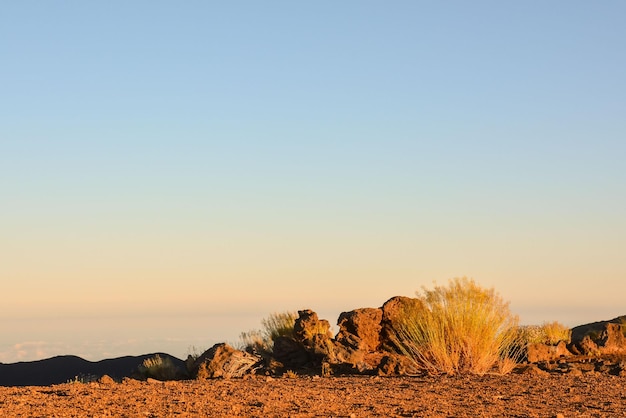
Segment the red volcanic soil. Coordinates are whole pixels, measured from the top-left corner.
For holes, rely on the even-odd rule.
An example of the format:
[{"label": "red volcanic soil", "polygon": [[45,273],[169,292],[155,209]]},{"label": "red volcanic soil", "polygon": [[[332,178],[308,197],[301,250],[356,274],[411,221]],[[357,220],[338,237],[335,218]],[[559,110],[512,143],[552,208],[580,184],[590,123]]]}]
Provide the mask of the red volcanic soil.
[{"label": "red volcanic soil", "polygon": [[626,377],[592,372],[579,375],[551,373],[534,373],[529,370],[521,374],[454,377],[318,377],[272,378],[257,375],[246,379],[172,381],[168,382],[125,380],[120,384],[104,377],[99,383],[70,383],[50,386],[0,387],[0,416],[5,417],[305,417],[622,417],[626,415]]}]

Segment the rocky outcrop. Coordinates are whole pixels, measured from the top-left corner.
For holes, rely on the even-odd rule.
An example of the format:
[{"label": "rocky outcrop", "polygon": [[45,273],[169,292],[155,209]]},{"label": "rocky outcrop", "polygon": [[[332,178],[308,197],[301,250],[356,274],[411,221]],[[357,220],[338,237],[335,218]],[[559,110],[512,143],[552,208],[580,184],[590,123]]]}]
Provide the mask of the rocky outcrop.
[{"label": "rocky outcrop", "polygon": [[298,317],[295,322],[293,337],[279,337],[274,340],[273,356],[282,366],[283,370],[305,369],[318,370],[325,364],[338,363],[342,362],[349,355],[334,340],[330,328],[330,323],[324,319],[319,319],[316,313],[309,309],[298,311]]},{"label": "rocky outcrop", "polygon": [[260,357],[234,348],[229,345],[224,343],[220,343],[215,345],[205,352],[195,361],[190,370],[191,375],[199,379],[241,377],[246,374],[253,373],[260,364]]},{"label": "rocky outcrop", "polygon": [[553,361],[563,357],[571,356],[573,354],[568,350],[564,340],[555,345],[549,345],[541,343],[532,343],[527,345],[527,360],[531,363],[535,363],[545,361]]},{"label": "rocky outcrop", "polygon": [[[327,320],[319,319],[316,313],[310,310],[300,311],[295,323],[293,337],[280,337],[275,340],[273,357],[280,363],[284,370],[310,371],[314,373],[359,374],[397,375],[418,374],[423,372],[415,361],[402,354],[402,350],[395,345],[398,340],[398,330],[401,330],[408,315],[425,308],[419,299],[398,296],[390,299],[380,308],[362,308],[342,313],[338,320],[339,331],[334,338],[330,332],[330,325]],[[572,364],[579,361],[574,355],[583,354],[587,356],[604,356],[613,355],[626,356],[626,342],[620,322],[626,317],[621,317],[614,320],[580,326],[573,329],[571,335],[571,344],[561,340],[558,344],[532,343],[518,349],[523,350],[529,363],[537,365],[542,369],[551,371],[555,364]],[[579,368],[571,368],[576,374],[588,366],[582,363]],[[613,364],[610,369],[612,373],[617,373],[617,365]],[[595,371],[604,371],[606,367],[593,366]],[[559,372],[565,370],[564,366],[557,368]]]},{"label": "rocky outcrop", "polygon": [[570,349],[573,353],[578,354],[594,356],[601,355],[621,355],[626,354],[626,338],[624,334],[623,324],[611,321],[598,322],[577,327],[572,329],[572,341],[570,345]]},{"label": "rocky outcrop", "polygon": [[[407,374],[415,372],[415,367],[407,358],[399,354],[386,350],[383,346],[390,346],[384,339],[382,331],[383,308],[362,308],[342,313],[338,320],[339,331],[334,339],[330,331],[330,325],[327,320],[319,319],[316,313],[310,310],[298,311],[299,316],[295,321],[293,337],[279,337],[274,342],[273,356],[282,366],[282,370],[310,370],[316,372],[340,374],[365,374],[376,375]],[[394,309],[390,309],[390,318],[393,318]]]},{"label": "rocky outcrop", "polygon": [[599,321],[578,326],[572,328],[571,341],[573,343],[581,341],[586,335],[594,336],[600,334],[605,328],[607,323],[619,324],[626,327],[626,314],[612,319],[607,321]]}]

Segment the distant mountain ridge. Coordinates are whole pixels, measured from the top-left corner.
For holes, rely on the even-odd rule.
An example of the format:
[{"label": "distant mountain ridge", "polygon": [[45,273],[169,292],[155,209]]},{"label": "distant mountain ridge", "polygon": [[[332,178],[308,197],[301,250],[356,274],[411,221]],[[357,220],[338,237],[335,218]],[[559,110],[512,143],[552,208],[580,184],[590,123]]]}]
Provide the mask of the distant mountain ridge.
[{"label": "distant mountain ridge", "polygon": [[117,380],[131,376],[145,359],[158,355],[163,358],[168,358],[177,366],[184,370],[186,365],[182,360],[165,353],[154,353],[137,356],[128,356],[92,362],[77,356],[69,355],[57,356],[42,360],[4,364],[0,363],[0,386],[45,386],[64,383],[74,379],[78,376],[99,376],[108,375]]}]

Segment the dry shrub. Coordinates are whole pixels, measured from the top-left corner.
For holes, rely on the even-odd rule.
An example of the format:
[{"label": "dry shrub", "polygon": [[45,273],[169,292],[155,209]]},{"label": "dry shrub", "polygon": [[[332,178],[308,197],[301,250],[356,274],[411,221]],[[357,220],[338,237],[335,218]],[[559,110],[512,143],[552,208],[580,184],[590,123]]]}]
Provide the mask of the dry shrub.
[{"label": "dry shrub", "polygon": [[495,368],[501,373],[506,373],[514,367],[521,356],[516,330],[518,322],[517,316],[511,314],[509,307],[493,289],[483,289],[472,280],[467,278],[457,278],[450,281],[448,286],[436,286],[433,290],[423,289],[422,294],[417,294],[423,305],[407,305],[399,319],[395,332],[394,341],[401,351],[419,366],[434,374],[483,374]]},{"label": "dry shrub", "polygon": [[571,330],[567,327],[560,323],[556,321],[553,322],[545,323],[541,327],[545,336],[545,343],[549,345],[556,345],[560,342],[563,341],[568,344],[571,340]]},{"label": "dry shrub", "polygon": [[557,321],[552,322],[547,322],[539,326],[535,325],[521,326],[518,329],[518,333],[520,340],[527,344],[531,344],[538,343],[550,345],[557,345],[561,340],[568,344],[571,340],[571,330]]},{"label": "dry shrub", "polygon": [[260,330],[251,330],[247,332],[241,332],[239,337],[240,341],[238,348],[251,353],[268,353],[272,351],[273,343],[271,339],[267,339]]},{"label": "dry shrub", "polygon": [[277,313],[277,312],[272,313],[261,321],[263,330],[253,330],[240,333],[241,348],[248,352],[265,354],[273,352],[273,343],[276,338],[284,336],[288,337],[293,336],[293,331],[295,322],[298,317],[297,312],[289,311]]},{"label": "dry shrub", "polygon": [[155,356],[145,359],[138,368],[140,374],[146,378],[152,378],[160,380],[171,380],[176,379],[178,375],[178,370],[169,357],[163,358],[157,354]]},{"label": "dry shrub", "polygon": [[265,336],[272,340],[282,336],[292,336],[295,322],[298,317],[297,312],[289,311],[278,313],[275,312],[271,314],[266,318],[262,320],[263,332]]}]

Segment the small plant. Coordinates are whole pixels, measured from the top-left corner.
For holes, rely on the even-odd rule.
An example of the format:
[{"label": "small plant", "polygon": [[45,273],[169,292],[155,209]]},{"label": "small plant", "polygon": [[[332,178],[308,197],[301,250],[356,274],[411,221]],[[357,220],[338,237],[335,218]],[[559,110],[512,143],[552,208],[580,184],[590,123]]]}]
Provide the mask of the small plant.
[{"label": "small plant", "polygon": [[273,343],[276,338],[286,336],[293,336],[293,332],[295,321],[298,317],[297,312],[288,311],[279,313],[272,313],[261,321],[262,326],[262,330],[252,330],[248,332],[243,332],[240,334],[241,348],[252,353],[260,353],[264,354],[271,353],[273,349]]},{"label": "small plant", "polygon": [[567,327],[556,321],[548,323],[544,323],[541,328],[545,336],[546,344],[551,345],[556,345],[560,342],[563,341],[568,344],[571,340],[571,330]]},{"label": "small plant", "polygon": [[541,327],[537,325],[525,325],[517,327],[517,333],[519,338],[524,344],[528,344],[541,343],[545,340],[545,336],[542,333]]},{"label": "small plant", "polygon": [[274,313],[270,314],[269,316],[261,321],[264,335],[270,339],[273,340],[281,336],[292,336],[295,322],[298,317],[297,312],[287,311],[288,312]]},{"label": "small plant", "polygon": [[240,335],[240,341],[239,348],[245,351],[252,353],[268,353],[272,351],[273,341],[265,336],[260,330],[251,330],[247,332],[242,332]]},{"label": "small plant", "polygon": [[516,330],[519,318],[511,314],[509,307],[493,289],[486,290],[477,285],[473,280],[465,278],[450,280],[448,287],[437,286],[432,290],[423,289],[422,294],[418,293],[421,304],[407,305],[399,319],[399,323],[395,331],[394,342],[403,354],[431,373],[462,374],[466,373],[483,374],[496,367],[502,373],[510,371],[521,357]]},{"label": "small plant", "polygon": [[207,350],[202,350],[194,346],[189,346],[188,348],[188,352],[187,357],[185,361],[185,366],[187,373],[191,372],[192,371],[197,360],[201,357],[202,353]]},{"label": "small plant", "polygon": [[73,384],[83,384],[90,383],[98,381],[98,376],[91,374],[84,374],[80,373],[82,374],[77,375],[72,379],[67,380],[66,383]]},{"label": "small plant", "polygon": [[152,378],[165,381],[166,380],[174,380],[178,375],[178,370],[169,357],[163,358],[158,354],[154,356],[146,359],[138,366],[138,370],[141,376],[145,378]]},{"label": "small plant", "polygon": [[539,326],[535,325],[521,326],[517,329],[519,339],[526,344],[534,344],[538,343],[550,345],[556,345],[562,341],[569,343],[571,339],[571,330],[557,321],[552,322],[547,322]]},{"label": "small plant", "polygon": [[296,378],[298,376],[296,372],[292,370],[288,370],[282,375],[286,378]]},{"label": "small plant", "polygon": [[198,359],[202,354],[205,350],[199,349],[198,347],[194,346],[189,346],[187,352],[188,353],[187,357],[193,359],[194,361]]}]

